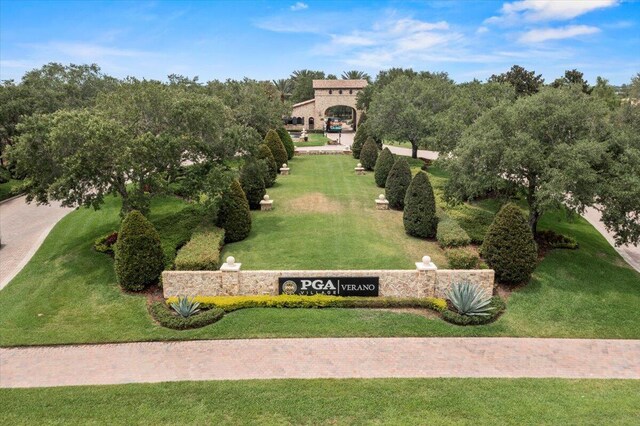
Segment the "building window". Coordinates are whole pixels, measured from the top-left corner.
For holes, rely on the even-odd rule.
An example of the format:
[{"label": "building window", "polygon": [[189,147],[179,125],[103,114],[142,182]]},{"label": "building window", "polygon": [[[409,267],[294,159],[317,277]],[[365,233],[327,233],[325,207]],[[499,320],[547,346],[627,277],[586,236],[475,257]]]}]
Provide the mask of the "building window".
[{"label": "building window", "polygon": [[341,96],[343,93],[343,92],[340,88],[339,93]]},{"label": "building window", "polygon": [[349,91],[349,94],[353,94],[353,90],[351,88]]},{"label": "building window", "polygon": [[332,90],[330,88],[329,90],[329,94],[332,94]]}]

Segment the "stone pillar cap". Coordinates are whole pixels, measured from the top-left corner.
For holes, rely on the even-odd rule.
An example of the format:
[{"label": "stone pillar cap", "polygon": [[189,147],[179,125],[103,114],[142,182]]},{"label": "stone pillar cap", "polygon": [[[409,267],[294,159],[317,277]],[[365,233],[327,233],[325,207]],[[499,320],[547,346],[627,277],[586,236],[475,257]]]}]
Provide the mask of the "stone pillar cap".
[{"label": "stone pillar cap", "polygon": [[430,256],[424,255],[421,262],[417,262],[415,263],[416,267],[417,270],[422,271],[437,270],[437,269],[436,265],[432,262]]},{"label": "stone pillar cap", "polygon": [[240,271],[241,263],[237,263],[235,262],[235,258],[233,256],[229,256],[224,264],[220,267],[220,271],[227,272],[236,272]]}]

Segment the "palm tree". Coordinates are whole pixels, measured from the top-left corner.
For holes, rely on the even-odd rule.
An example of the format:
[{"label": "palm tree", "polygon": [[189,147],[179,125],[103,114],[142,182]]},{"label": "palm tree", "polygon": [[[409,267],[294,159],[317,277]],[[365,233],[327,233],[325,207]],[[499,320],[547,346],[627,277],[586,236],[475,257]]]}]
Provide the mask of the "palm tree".
[{"label": "palm tree", "polygon": [[344,79],[358,79],[367,80],[367,82],[370,82],[371,78],[368,74],[362,71],[354,70],[349,70],[351,71],[347,71],[343,72],[341,77]]},{"label": "palm tree", "polygon": [[291,96],[292,91],[293,87],[293,83],[291,79],[280,79],[276,80],[272,80],[272,83],[275,87],[280,93],[281,101],[283,102]]}]

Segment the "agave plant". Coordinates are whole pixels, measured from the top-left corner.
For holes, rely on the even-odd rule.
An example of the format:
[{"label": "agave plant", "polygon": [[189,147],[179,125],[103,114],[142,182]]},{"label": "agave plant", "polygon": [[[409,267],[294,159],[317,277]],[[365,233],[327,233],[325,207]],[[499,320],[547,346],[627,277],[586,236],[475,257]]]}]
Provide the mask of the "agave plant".
[{"label": "agave plant", "polygon": [[179,297],[177,302],[171,303],[171,307],[181,316],[184,318],[187,318],[191,316],[200,311],[199,307],[200,303],[186,297],[183,296]]},{"label": "agave plant", "polygon": [[458,283],[454,283],[447,292],[447,296],[460,315],[473,316],[488,316],[493,309],[490,305],[491,301],[490,297],[478,286],[467,282],[460,282]]}]

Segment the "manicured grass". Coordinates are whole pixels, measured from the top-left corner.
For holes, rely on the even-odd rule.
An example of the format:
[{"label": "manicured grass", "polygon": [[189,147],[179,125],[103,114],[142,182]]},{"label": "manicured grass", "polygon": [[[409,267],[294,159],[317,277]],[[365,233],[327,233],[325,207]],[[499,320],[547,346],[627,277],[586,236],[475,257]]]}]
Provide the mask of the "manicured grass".
[{"label": "manicured grass", "polygon": [[[596,230],[581,218],[569,219],[559,212],[546,214],[539,225],[573,237],[580,243],[580,250],[553,250],[541,262],[528,286],[514,292],[508,300],[506,313],[494,323],[477,327],[459,327],[435,318],[376,310],[320,309],[251,309],[234,312],[215,324],[197,330],[179,331],[165,329],[154,323],[148,315],[145,296],[124,294],[118,289],[111,258],[92,249],[94,239],[118,228],[119,202],[110,198],[104,208],[98,211],[83,209],[70,213],[56,226],[27,266],[0,294],[0,346],[73,343],[220,338],[341,336],[516,336],[594,338],[640,338],[640,275],[631,269]],[[373,197],[381,191],[374,187],[372,174],[357,176],[350,171],[355,161],[349,157],[311,156],[292,160],[292,176],[280,177],[278,185],[269,191],[275,201],[275,211],[254,213],[254,228],[248,240],[227,246],[225,254],[234,254],[245,268],[278,267],[358,268],[383,267],[412,268],[410,262],[425,253],[432,255],[439,266],[445,265],[425,241],[408,239],[402,230],[399,212],[374,211]],[[182,212],[186,204],[175,198],[158,198],[152,205],[152,221],[159,228],[169,260],[176,244],[186,237],[181,220],[192,220]],[[473,207],[494,212],[499,205],[489,199]],[[445,179],[437,168],[431,168],[432,182]],[[303,211],[320,204],[311,201],[322,201],[324,213]]]},{"label": "manicured grass", "polygon": [[328,140],[323,134],[313,133],[308,133],[308,141],[306,142],[302,140],[294,141],[294,145],[300,147],[304,147],[323,146],[327,144]]},{"label": "manicured grass", "polygon": [[10,198],[16,195],[13,191],[16,188],[23,182],[19,180],[11,179],[9,181],[0,184],[0,201]]},{"label": "manicured grass", "polygon": [[243,269],[415,269],[415,262],[428,253],[437,264],[444,265],[446,261],[442,251],[436,243],[411,237],[405,234],[402,219],[402,212],[376,210],[374,199],[385,190],[375,186],[373,172],[361,177],[352,171],[357,161],[349,156],[300,156],[291,162],[291,175],[279,177],[276,185],[267,191],[274,202],[274,210],[267,212],[253,212],[253,230],[248,238],[240,242],[226,245],[223,250],[223,258],[232,255],[243,264]]},{"label": "manicured grass", "polygon": [[289,380],[190,382],[104,386],[95,386],[0,390],[3,408],[0,412],[0,421],[4,424],[94,424],[407,424],[468,425],[485,424],[620,424],[636,424],[640,414],[637,396],[640,392],[640,381],[626,380],[494,379],[380,379],[350,380]]}]

